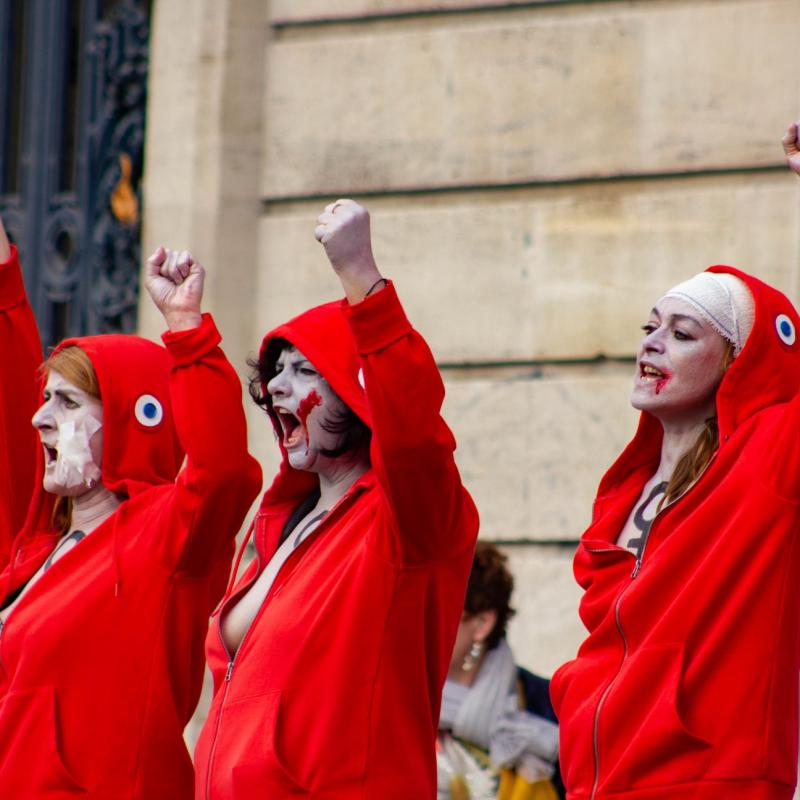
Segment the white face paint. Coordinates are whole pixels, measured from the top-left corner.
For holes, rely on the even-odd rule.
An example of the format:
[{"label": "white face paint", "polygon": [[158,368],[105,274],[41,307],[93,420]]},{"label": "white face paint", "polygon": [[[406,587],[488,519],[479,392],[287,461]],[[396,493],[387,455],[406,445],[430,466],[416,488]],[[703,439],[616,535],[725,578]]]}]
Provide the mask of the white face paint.
[{"label": "white face paint", "polygon": [[32,423],[37,430],[44,449],[45,470],[43,485],[46,491],[62,496],[80,496],[98,483],[101,478],[102,444],[102,402],[68,381],[56,371],[50,370],[43,395],[44,401],[33,417]]},{"label": "white face paint", "polygon": [[333,451],[340,445],[341,434],[325,430],[346,412],[347,407],[312,363],[297,348],[289,347],[282,351],[276,362],[276,375],[269,381],[267,388],[283,432],[283,442],[291,466],[296,469],[317,472],[324,471],[334,460],[321,451]]},{"label": "white face paint", "polygon": [[723,361],[727,347],[726,340],[700,318],[691,305],[681,300],[669,297],[660,300],[644,326],[645,336],[640,346],[631,402],[634,408],[647,411],[663,421],[667,419],[702,421],[715,414],[715,395],[723,375]]}]

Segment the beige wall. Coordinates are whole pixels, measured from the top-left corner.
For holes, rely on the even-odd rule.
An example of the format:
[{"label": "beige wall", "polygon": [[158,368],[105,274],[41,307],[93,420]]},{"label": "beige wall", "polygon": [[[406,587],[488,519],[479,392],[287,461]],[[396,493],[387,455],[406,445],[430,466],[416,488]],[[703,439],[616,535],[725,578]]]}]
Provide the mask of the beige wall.
[{"label": "beige wall", "polygon": [[[571,576],[570,553],[588,517],[596,481],[630,435],[636,419],[627,404],[631,361],[643,316],[666,287],[714,262],[734,263],[798,296],[800,231],[798,182],[781,168],[780,135],[799,110],[796,47],[800,10],[797,0],[634,0],[630,2],[415,2],[411,0],[193,0],[162,0],[155,5],[146,184],[146,245],[162,241],[193,248],[209,268],[208,297],[237,366],[267,328],[313,303],[337,296],[337,286],[312,235],[315,216],[330,198],[353,195],[372,209],[376,253],[384,272],[395,279],[411,318],[428,339],[443,369],[448,391],[445,412],[459,440],[458,464],[481,509],[484,537],[504,542],[517,575],[519,616],[512,624],[511,641],[522,663],[547,674],[573,653],[582,635],[576,612],[579,595]],[[275,448],[261,418],[251,413],[253,448],[271,473]],[[152,334],[159,326],[143,309],[143,330]]]},{"label": "beige wall", "polygon": [[[159,243],[174,249],[191,249],[208,268],[206,295],[208,308],[215,314],[232,362],[242,364],[253,343],[251,300],[256,279],[258,251],[259,182],[262,160],[262,103],[265,32],[264,3],[251,0],[155,0],[153,10],[144,192],[144,252],[152,252]],[[149,336],[159,335],[162,328],[159,316],[146,298],[141,299],[141,328]]]}]

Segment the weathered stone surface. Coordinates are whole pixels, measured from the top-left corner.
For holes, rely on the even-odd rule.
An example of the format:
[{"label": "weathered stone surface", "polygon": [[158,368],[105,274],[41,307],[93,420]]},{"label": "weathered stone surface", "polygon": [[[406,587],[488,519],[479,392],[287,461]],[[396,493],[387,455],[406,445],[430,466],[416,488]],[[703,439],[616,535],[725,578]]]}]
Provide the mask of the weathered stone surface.
[{"label": "weathered stone surface", "polygon": [[508,639],[518,663],[541,675],[549,677],[561,664],[575,656],[579,644],[585,637],[586,632],[578,616],[578,606],[582,591],[575,581],[572,572],[573,549],[527,545],[502,546],[509,557],[509,567],[515,579],[515,590],[511,604],[519,611],[509,624]]},{"label": "weathered stone surface", "polygon": [[[531,0],[437,0],[437,2],[426,2],[422,0],[338,0],[334,5],[328,0],[303,0],[302,4],[294,0],[273,0],[270,4],[270,18],[273,23],[279,24],[364,17],[400,14],[409,14],[450,10],[475,9],[491,9],[501,7],[511,7],[524,4],[531,5]],[[553,2],[553,0],[532,0],[533,3]],[[574,2],[574,0],[561,0],[561,2]]]},{"label": "weathered stone surface", "polygon": [[[159,243],[174,249],[189,249],[207,268],[204,308],[212,311],[225,338],[226,351],[236,365],[242,365],[253,338],[252,315],[241,311],[252,303],[258,223],[258,167],[262,159],[261,108],[251,98],[258,97],[263,78],[259,68],[264,58],[261,28],[264,21],[264,5],[258,0],[217,1],[200,3],[180,0],[156,4],[151,47],[151,77],[147,133],[144,237],[143,250],[149,254]],[[164,327],[162,318],[143,291],[140,306],[140,329],[145,336],[157,337]]]},{"label": "weathered stone surface", "polygon": [[[588,522],[595,491],[601,475],[631,437],[637,418],[627,402],[631,386],[632,365],[623,364],[594,369],[564,369],[542,379],[493,377],[450,379],[446,371],[446,397],[443,412],[458,441],[456,457],[463,481],[472,494],[480,512],[482,536],[493,539],[576,540]],[[277,470],[279,454],[271,427],[261,412],[248,402],[251,449],[264,468],[264,486],[268,486]]]},{"label": "weathered stone surface", "polygon": [[[788,172],[749,175],[626,182],[497,193],[470,193],[453,196],[373,199],[366,201],[371,210],[375,255],[384,273],[394,278],[412,321],[429,341],[439,362],[466,363],[632,355],[639,341],[640,327],[653,303],[671,286],[713,263],[730,263],[752,272],[797,297],[799,220],[798,183]],[[262,218],[260,267],[253,310],[260,333],[309,306],[341,295],[338,283],[312,233],[324,202],[277,205]]]},{"label": "weathered stone surface", "polygon": [[631,382],[632,366],[619,365],[603,370],[604,375],[567,376],[537,379],[447,381],[444,414],[458,441],[457,459],[463,480],[475,499],[481,518],[481,535],[490,539],[577,540],[590,519],[592,502],[601,476],[633,434],[637,417],[628,404]]},{"label": "weathered stone surface", "polygon": [[778,139],[797,106],[796,80],[796,39],[800,10],[795,0],[702,0],[670,3],[609,3],[538,7],[493,15],[437,16],[392,24],[297,28],[268,47],[263,188],[265,196],[276,196],[492,184],[773,164],[781,160]]}]

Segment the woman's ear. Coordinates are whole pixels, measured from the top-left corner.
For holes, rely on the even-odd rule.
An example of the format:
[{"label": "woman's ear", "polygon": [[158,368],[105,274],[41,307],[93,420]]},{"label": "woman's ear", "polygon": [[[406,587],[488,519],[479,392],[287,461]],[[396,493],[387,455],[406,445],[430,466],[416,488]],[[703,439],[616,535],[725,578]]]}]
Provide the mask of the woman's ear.
[{"label": "woman's ear", "polygon": [[474,640],[478,641],[482,643],[490,635],[496,624],[498,617],[496,609],[488,609],[477,613],[474,617],[475,625],[473,630],[474,636]]}]

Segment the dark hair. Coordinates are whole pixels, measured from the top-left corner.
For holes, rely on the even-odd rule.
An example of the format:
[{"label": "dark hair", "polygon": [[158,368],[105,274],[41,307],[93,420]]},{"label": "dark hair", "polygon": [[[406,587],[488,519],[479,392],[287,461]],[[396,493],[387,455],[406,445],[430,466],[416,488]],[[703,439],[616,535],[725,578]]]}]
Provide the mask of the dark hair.
[{"label": "dark hair", "polygon": [[492,630],[486,638],[485,643],[488,651],[492,649],[506,636],[507,623],[517,612],[509,605],[514,586],[514,580],[507,566],[507,558],[494,544],[484,541],[477,541],[471,572],[469,577],[464,609],[467,616],[473,616],[484,611],[493,610],[497,613],[497,620]]},{"label": "dark hair", "polygon": [[[270,340],[258,359],[248,358],[247,363],[251,370],[248,385],[249,394],[255,403],[269,413],[272,405],[270,397],[265,388],[269,382],[277,374],[276,365],[280,354],[288,348],[296,349],[295,345],[283,338],[275,337]],[[345,410],[322,426],[327,432],[339,435],[341,440],[335,449],[320,451],[326,456],[336,458],[354,449],[368,445],[371,437],[371,429],[345,403]]]}]

